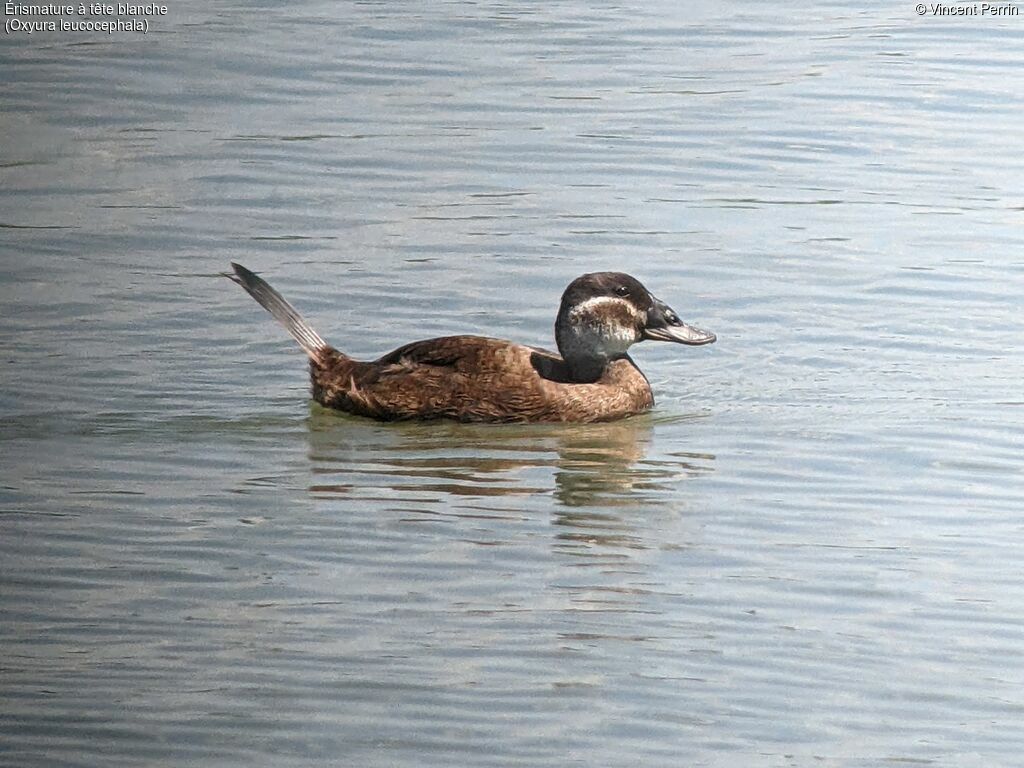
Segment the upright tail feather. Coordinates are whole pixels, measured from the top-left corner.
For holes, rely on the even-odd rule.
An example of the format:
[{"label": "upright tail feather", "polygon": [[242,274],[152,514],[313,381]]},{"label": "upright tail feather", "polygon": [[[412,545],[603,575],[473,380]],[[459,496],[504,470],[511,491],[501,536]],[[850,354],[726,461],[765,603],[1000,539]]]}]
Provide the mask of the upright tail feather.
[{"label": "upright tail feather", "polygon": [[223,273],[230,279],[238,284],[275,318],[279,321],[313,361],[319,364],[324,363],[324,354],[330,347],[282,295],[265,281],[243,266],[232,262],[234,274]]}]

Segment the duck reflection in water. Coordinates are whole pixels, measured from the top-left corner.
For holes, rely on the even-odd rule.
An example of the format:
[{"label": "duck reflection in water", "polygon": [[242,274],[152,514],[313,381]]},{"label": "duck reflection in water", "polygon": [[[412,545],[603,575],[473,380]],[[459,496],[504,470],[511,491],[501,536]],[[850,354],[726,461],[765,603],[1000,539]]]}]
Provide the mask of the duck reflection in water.
[{"label": "duck reflection in water", "polygon": [[[676,452],[648,459],[656,420],[646,416],[618,422],[572,425],[521,425],[507,426],[411,423],[384,427],[313,406],[309,423],[310,456],[316,481],[310,486],[312,493],[403,502],[403,510],[419,502],[431,509],[442,503],[456,507],[452,514],[482,506],[472,498],[489,497],[487,509],[496,513],[506,506],[496,502],[503,496],[516,501],[507,507],[509,513],[522,509],[524,496],[553,497],[561,507],[622,507],[669,504],[678,480],[712,472],[713,455],[695,452]],[[692,414],[672,421],[701,418]]]}]

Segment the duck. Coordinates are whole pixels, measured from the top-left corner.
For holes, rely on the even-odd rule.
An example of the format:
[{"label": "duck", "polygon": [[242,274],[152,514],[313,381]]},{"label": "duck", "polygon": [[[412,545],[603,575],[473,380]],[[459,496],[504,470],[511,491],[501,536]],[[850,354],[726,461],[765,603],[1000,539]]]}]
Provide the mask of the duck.
[{"label": "duck", "polygon": [[327,343],[279,292],[245,266],[232,262],[232,272],[223,274],[242,287],[286,329],[308,357],[313,401],[324,407],[382,421],[419,420],[450,420],[462,422],[606,422],[642,413],[655,405],[650,383],[627,352],[633,344],[648,340],[696,346],[714,343],[717,335],[682,321],[673,309],[650,293],[638,279],[622,272],[592,272],[577,277],[564,289],[555,323],[556,352],[501,339],[474,335],[457,335],[410,342],[372,361],[358,361]]}]

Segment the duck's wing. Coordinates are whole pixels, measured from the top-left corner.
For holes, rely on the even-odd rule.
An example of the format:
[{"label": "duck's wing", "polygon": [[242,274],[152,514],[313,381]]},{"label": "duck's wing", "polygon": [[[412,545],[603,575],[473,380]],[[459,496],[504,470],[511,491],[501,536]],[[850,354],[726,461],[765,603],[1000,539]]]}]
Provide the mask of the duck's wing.
[{"label": "duck's wing", "polygon": [[434,368],[448,368],[455,372],[471,375],[484,375],[505,363],[503,353],[518,346],[507,341],[479,336],[461,335],[422,340],[407,344],[385,355],[370,365],[379,366],[381,375],[398,375],[420,366],[428,366]]},{"label": "duck's wing", "polygon": [[337,366],[312,367],[314,398],[323,405],[384,420],[446,418],[477,421],[520,420],[525,417],[517,411],[525,406],[511,402],[537,397],[536,373],[529,364],[530,349],[505,341],[477,336],[452,336],[418,341],[403,346],[372,362],[362,363],[342,359]]}]

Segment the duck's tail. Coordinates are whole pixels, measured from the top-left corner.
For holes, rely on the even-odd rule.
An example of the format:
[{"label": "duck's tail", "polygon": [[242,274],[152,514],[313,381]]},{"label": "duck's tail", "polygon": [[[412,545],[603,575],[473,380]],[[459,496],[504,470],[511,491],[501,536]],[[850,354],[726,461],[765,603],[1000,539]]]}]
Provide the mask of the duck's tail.
[{"label": "duck's tail", "polygon": [[232,262],[234,274],[223,273],[230,279],[238,284],[275,318],[279,321],[302,348],[314,363],[323,364],[332,349],[312,327],[299,314],[287,300],[264,280],[243,266]]}]

